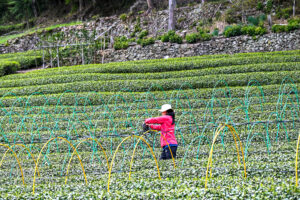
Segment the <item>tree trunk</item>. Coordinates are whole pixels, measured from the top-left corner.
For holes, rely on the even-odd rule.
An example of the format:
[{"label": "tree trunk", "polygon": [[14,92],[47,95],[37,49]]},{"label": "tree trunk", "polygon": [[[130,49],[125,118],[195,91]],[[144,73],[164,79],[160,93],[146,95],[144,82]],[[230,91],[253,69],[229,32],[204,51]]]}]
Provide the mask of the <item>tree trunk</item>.
[{"label": "tree trunk", "polygon": [[293,0],[293,17],[295,17],[296,4],[296,0]]},{"label": "tree trunk", "polygon": [[267,17],[269,26],[272,27],[272,19],[271,14],[268,14]]},{"label": "tree trunk", "polygon": [[242,9],[241,7],[242,13],[242,23],[246,23],[246,19],[244,7],[244,0],[242,0],[241,3]]},{"label": "tree trunk", "polygon": [[147,0],[148,8],[148,9],[145,14],[146,16],[147,14],[148,16],[149,12],[150,14],[153,9],[153,4],[152,0]]},{"label": "tree trunk", "polygon": [[83,7],[83,0],[79,0],[79,11],[82,11]]},{"label": "tree trunk", "polygon": [[32,4],[33,12],[36,19],[37,17],[37,13],[36,4],[36,0],[32,0]]},{"label": "tree trunk", "polygon": [[174,14],[175,4],[175,0],[169,0],[169,21],[168,28],[169,32],[171,30],[175,30],[175,19]]}]

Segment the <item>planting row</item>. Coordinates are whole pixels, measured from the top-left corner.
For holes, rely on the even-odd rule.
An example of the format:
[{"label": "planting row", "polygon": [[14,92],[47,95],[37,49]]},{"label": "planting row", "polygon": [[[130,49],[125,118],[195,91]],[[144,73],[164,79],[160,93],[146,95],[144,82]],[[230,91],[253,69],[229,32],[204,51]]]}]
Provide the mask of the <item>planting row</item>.
[{"label": "planting row", "polygon": [[168,72],[146,73],[130,73],[126,74],[124,73],[120,74],[94,73],[73,74],[69,75],[40,76],[32,78],[22,79],[24,77],[17,78],[13,80],[3,80],[0,84],[0,88],[18,87],[25,86],[43,85],[50,84],[68,83],[73,82],[96,81],[124,80],[137,80],[144,79],[142,80],[158,79],[181,78],[186,77],[204,76],[218,74],[234,74],[238,73],[259,72],[286,71],[295,71],[300,70],[300,62],[287,62],[283,63],[265,63],[261,64],[241,65],[230,66],[226,67],[210,68],[192,70],[176,71]]},{"label": "planting row", "polygon": [[203,100],[204,103],[213,98],[217,100],[217,98],[228,103],[233,98],[240,98],[251,99],[257,96],[263,98],[272,97],[265,100],[268,102],[276,102],[280,96],[289,97],[296,93],[295,98],[298,98],[297,91],[299,92],[300,84],[293,84],[290,79],[287,79],[282,81],[284,85],[265,85],[261,88],[260,84],[254,81],[248,83],[249,86],[235,87],[223,87],[228,85],[222,81],[216,83],[221,88],[211,88],[191,89],[192,87],[187,83],[183,86],[190,87],[185,90],[178,88],[178,90],[163,91],[152,91],[142,93],[136,92],[120,91],[115,93],[111,92],[85,92],[77,93],[69,91],[63,92],[65,93],[51,94],[44,95],[43,92],[37,92],[27,96],[16,96],[12,93],[6,93],[0,100],[1,107],[10,107],[11,109],[17,107],[26,107],[28,111],[33,106],[41,106],[45,107],[51,105],[55,106],[72,105],[77,106],[104,105],[114,104],[118,103],[119,106],[124,105],[135,108],[135,104],[154,107],[158,107],[160,102],[170,101],[179,103],[183,100],[191,101],[193,99],[198,99],[199,103]]},{"label": "planting row", "polygon": [[213,59],[206,60],[204,59],[194,60],[190,60],[186,61],[183,59],[177,61],[169,60],[162,62],[146,63],[140,64],[120,63],[116,63],[92,65],[77,66],[56,68],[43,70],[38,70],[27,74],[19,75],[13,75],[1,78],[3,80],[19,78],[29,78],[42,76],[65,75],[75,74],[82,73],[146,73],[172,71],[198,69],[229,66],[236,65],[268,63],[293,62],[299,62],[300,58],[296,53],[291,55],[277,55],[249,57],[242,58],[236,57]]},{"label": "planting row", "polygon": [[185,78],[175,78],[159,80],[137,80],[125,81],[121,80],[111,81],[93,81],[77,82],[61,84],[31,86],[12,88],[9,90],[6,88],[0,88],[0,96],[6,95],[8,91],[17,96],[29,95],[36,92],[42,92],[45,94],[53,94],[62,93],[66,91],[83,92],[95,91],[110,92],[126,91],[138,92],[151,91],[172,90],[175,88],[187,89],[192,88],[212,88],[216,86],[216,81],[225,81],[228,86],[247,86],[250,80],[258,80],[261,85],[280,84],[284,77],[290,77],[296,84],[300,81],[299,79],[300,71],[283,71],[279,72],[267,72],[247,73],[215,75],[202,76],[200,79],[198,76]]}]

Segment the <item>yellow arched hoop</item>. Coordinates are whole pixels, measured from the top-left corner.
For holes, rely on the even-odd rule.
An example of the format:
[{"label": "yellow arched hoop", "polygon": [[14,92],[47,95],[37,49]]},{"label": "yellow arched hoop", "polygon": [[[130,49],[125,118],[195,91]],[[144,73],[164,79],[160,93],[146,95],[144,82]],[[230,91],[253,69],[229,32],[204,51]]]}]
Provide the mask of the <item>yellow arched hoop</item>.
[{"label": "yellow arched hoop", "polygon": [[[14,145],[10,147],[13,148],[15,146],[20,146],[26,149],[31,156],[33,160],[35,165],[36,165],[36,161],[32,153],[31,152],[25,145],[21,144],[14,144]],[[5,160],[6,155],[10,149],[7,149],[7,150],[4,154],[0,162],[0,166],[1,168],[4,158]],[[38,172],[37,170],[38,176],[40,176],[39,170]]]},{"label": "yellow arched hoop", "polygon": [[39,154],[36,165],[34,174],[33,185],[33,195],[35,192],[35,184],[36,174],[38,166],[38,165],[42,152],[49,142],[50,142],[55,139],[60,139],[66,141],[73,149],[77,155],[78,158],[83,171],[84,176],[86,184],[87,184],[87,180],[84,167],[78,153],[77,152],[74,146],[66,139],[62,137],[55,137],[57,138],[53,138],[47,141],[42,148]]},{"label": "yellow arched hoop", "polygon": [[298,170],[297,172],[298,168],[297,166],[298,164],[298,153],[299,149],[300,137],[300,132],[299,135],[297,143],[296,155],[295,164],[295,173],[296,187],[298,187]]},{"label": "yellow arched hoop", "polygon": [[[78,149],[78,148],[81,144],[82,143],[89,140],[95,141],[101,148],[103,153],[104,153],[105,158],[107,163],[108,170],[109,172],[110,166],[109,168],[109,163],[106,152],[104,148],[102,146],[98,141],[97,139],[91,138],[87,138],[87,139],[80,141],[78,145],[74,148],[77,149]],[[75,152],[75,150],[74,150],[69,161],[68,168],[67,166],[67,171],[65,180],[65,184],[67,183],[69,168]]]},{"label": "yellow arched hoop", "polygon": [[112,159],[110,168],[109,172],[108,181],[108,186],[107,191],[109,192],[110,181],[111,173],[113,165],[114,160],[119,149],[123,142],[125,142],[125,141],[134,137],[138,138],[144,142],[146,143],[152,154],[156,163],[158,174],[159,179],[161,179],[158,163],[154,153],[150,145],[146,141],[143,137],[138,136],[134,135],[130,136],[129,136],[123,139],[122,141],[118,146],[114,154]]},{"label": "yellow arched hoop", "polygon": [[[17,161],[21,172],[23,184],[25,185],[24,175],[23,174],[23,170],[21,166],[20,162],[15,152],[8,146],[4,144],[0,144],[0,146],[6,147],[6,148],[12,152]],[[2,166],[2,162],[1,160],[1,164]]]},{"label": "yellow arched hoop", "polygon": [[216,132],[215,137],[214,135],[212,146],[210,151],[209,156],[207,167],[205,183],[205,188],[207,188],[208,175],[209,167],[210,169],[210,176],[212,175],[212,171],[211,173],[212,167],[212,160],[213,148],[216,140],[221,131],[225,128],[228,127],[234,139],[235,144],[237,152],[237,156],[238,158],[239,164],[241,164],[240,159],[238,144],[237,145],[236,137],[238,138],[240,149],[242,153],[243,162],[244,166],[244,172],[245,178],[247,177],[246,170],[246,166],[244,156],[243,147],[242,149],[242,144],[238,135],[236,131],[232,126],[226,124],[222,124],[217,128]]}]

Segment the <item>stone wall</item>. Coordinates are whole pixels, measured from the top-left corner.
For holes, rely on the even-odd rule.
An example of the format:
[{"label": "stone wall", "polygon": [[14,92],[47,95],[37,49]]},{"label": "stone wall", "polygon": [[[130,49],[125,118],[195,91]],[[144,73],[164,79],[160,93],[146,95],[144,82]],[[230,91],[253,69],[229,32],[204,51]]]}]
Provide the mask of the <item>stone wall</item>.
[{"label": "stone wall", "polygon": [[194,44],[177,44],[163,43],[158,40],[155,44],[144,47],[142,47],[139,45],[134,45],[125,50],[105,50],[105,62],[126,61],[134,60],[151,59],[156,59],[170,57],[181,57],[194,56],[214,54],[231,54],[235,53],[258,52],[280,51],[289,50],[293,50],[300,49],[300,30],[298,30],[290,33],[273,33],[262,36],[255,39],[249,36],[241,36],[229,38],[221,37],[216,37],[209,41],[202,42]]}]

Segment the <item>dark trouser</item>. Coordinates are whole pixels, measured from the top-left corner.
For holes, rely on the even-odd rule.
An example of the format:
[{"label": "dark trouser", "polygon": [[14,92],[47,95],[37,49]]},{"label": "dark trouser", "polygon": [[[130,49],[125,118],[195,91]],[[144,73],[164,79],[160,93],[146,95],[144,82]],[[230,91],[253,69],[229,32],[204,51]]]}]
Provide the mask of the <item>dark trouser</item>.
[{"label": "dark trouser", "polygon": [[172,159],[172,157],[173,154],[174,160],[176,157],[177,146],[170,146],[172,153],[172,154],[171,156],[171,153],[168,145],[166,146],[164,146],[164,147],[161,154],[160,160],[163,160]]}]

